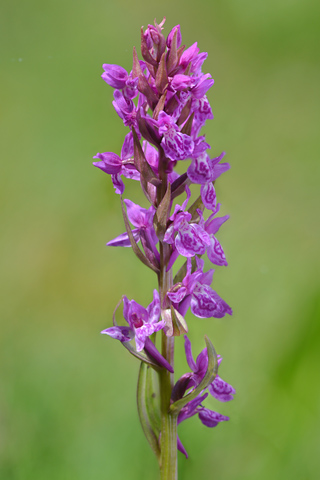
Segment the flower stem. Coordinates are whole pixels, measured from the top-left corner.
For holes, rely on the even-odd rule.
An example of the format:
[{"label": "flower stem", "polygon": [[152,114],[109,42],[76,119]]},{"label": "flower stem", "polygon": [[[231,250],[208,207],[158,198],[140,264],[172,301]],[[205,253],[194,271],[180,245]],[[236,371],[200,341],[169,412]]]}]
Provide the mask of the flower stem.
[{"label": "flower stem", "polygon": [[[171,394],[174,383],[174,375],[166,369],[162,369],[160,373],[160,389],[161,411],[161,433],[160,446],[161,450],[160,465],[161,480],[177,480],[177,417],[169,412]],[[161,308],[166,309],[166,294],[168,290],[172,285],[172,273],[171,268],[167,273],[166,268],[167,250],[169,246],[160,242],[160,267],[159,284]],[[167,337],[164,331],[162,331],[162,356],[174,367],[174,337]]]}]

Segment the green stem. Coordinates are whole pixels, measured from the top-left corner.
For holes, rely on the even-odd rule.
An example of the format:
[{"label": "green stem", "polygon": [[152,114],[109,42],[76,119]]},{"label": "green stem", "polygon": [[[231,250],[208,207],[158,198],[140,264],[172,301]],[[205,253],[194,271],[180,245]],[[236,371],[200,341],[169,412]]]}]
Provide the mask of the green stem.
[{"label": "green stem", "polygon": [[[174,382],[174,374],[171,374],[167,369],[162,369],[160,373],[160,389],[161,411],[161,428],[160,451],[161,449],[160,466],[161,480],[177,480],[177,416],[169,412],[171,395]],[[166,260],[169,246],[160,242],[160,265],[159,286],[161,306],[162,310],[166,308],[166,294],[168,290],[172,285],[172,271],[166,272]],[[174,337],[168,337],[162,331],[162,356],[174,367]]]}]

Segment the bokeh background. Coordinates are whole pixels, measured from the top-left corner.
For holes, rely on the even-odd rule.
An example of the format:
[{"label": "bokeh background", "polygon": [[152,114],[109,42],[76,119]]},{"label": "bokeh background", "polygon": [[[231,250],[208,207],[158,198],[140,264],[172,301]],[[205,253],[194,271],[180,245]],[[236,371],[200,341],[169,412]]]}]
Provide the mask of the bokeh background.
[{"label": "bokeh background", "polygon": [[[1,3],[1,171],[0,186],[1,212],[0,457],[0,480],[47,480],[158,479],[157,466],[141,430],[134,402],[138,364],[118,343],[98,332],[111,325],[112,310],[123,293],[145,305],[150,302],[156,278],[135,259],[130,249],[106,249],[105,242],[124,231],[118,197],[114,194],[110,179],[90,164],[96,152],[111,151],[119,153],[126,130],[112,108],[112,89],[100,79],[102,63],[118,63],[130,70],[132,46],[139,46],[139,26],[167,17],[166,32],[180,22],[185,45],[197,42],[201,50],[210,53],[204,67],[216,81],[208,96],[216,118],[204,128],[214,155],[224,150],[233,168],[217,182],[218,198],[231,218],[218,235],[229,260],[229,268],[217,267],[213,286],[234,309],[234,317],[202,320],[189,318],[189,329],[196,353],[203,348],[203,335],[208,334],[224,359],[220,375],[238,389],[235,401],[223,405],[211,399],[208,406],[231,417],[231,421],[207,430],[196,417],[180,426],[180,436],[190,455],[190,459],[179,458],[180,479],[210,478],[225,480],[315,480],[319,478],[320,313],[319,300],[319,91],[320,69],[317,57],[320,3],[309,0],[232,0],[156,2],[48,0],[11,1]],[[180,339],[178,349],[177,374],[186,371]],[[141,200],[135,184],[126,191],[133,201]]]}]

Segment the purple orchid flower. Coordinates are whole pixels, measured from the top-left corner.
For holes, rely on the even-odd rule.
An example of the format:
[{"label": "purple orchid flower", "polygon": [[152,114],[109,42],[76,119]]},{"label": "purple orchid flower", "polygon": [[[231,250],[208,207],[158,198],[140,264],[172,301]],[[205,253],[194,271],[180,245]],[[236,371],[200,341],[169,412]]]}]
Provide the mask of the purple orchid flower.
[{"label": "purple orchid flower", "polygon": [[192,216],[190,213],[185,211],[189,199],[191,194],[190,189],[186,186],[187,198],[183,203],[182,206],[178,205],[175,206],[174,212],[170,219],[172,223],[167,230],[164,237],[164,241],[169,244],[173,244],[180,255],[187,257],[192,257],[197,254],[201,255],[205,253],[206,249],[210,244],[210,238],[206,231],[199,225],[195,223],[190,223]]},{"label": "purple orchid flower", "polygon": [[146,309],[145,308],[133,300],[129,301],[127,297],[123,295],[123,315],[129,326],[114,326],[106,329],[101,332],[102,334],[106,334],[122,342],[128,342],[135,338],[136,348],[137,352],[144,350],[156,360],[158,364],[173,373],[173,368],[167,361],[158,351],[149,337],[154,333],[162,329],[165,325],[164,319],[159,321],[160,315],[160,300],[158,291],[155,289],[153,293],[153,300]]},{"label": "purple orchid flower", "polygon": [[125,138],[120,157],[116,154],[112,152],[97,153],[97,155],[93,157],[101,160],[97,162],[93,162],[93,165],[99,168],[106,173],[111,175],[113,185],[117,194],[123,194],[125,187],[120,175],[130,179],[140,180],[140,174],[137,170],[134,164],[133,157],[134,150],[133,147],[133,139],[132,134],[130,131]]},{"label": "purple orchid flower", "polygon": [[193,96],[191,106],[191,110],[194,114],[194,118],[192,126],[192,129],[191,133],[193,138],[197,136],[203,125],[205,124],[206,120],[213,119],[214,117],[212,112],[211,107],[206,95],[199,99]]},{"label": "purple orchid flower", "polygon": [[212,182],[216,180],[221,174],[230,169],[230,163],[219,163],[226,153],[224,152],[219,156],[213,159],[210,159],[209,155],[204,152],[198,158],[194,158],[187,171],[189,179],[194,183],[201,184],[201,197],[206,208],[213,210],[215,209],[215,194]]},{"label": "purple orchid flower", "polygon": [[[185,350],[187,362],[189,366],[193,373],[190,377],[187,389],[191,387],[196,387],[200,384],[206,373],[208,365],[208,356],[206,348],[201,351],[197,357],[195,362],[192,353],[191,343],[188,337],[185,334]],[[233,396],[236,392],[234,388],[229,384],[223,380],[218,374],[212,383],[208,387],[209,391],[213,397],[222,402],[226,402],[232,400]],[[220,365],[222,360],[222,356],[218,355],[218,365]]]},{"label": "purple orchid flower", "polygon": [[[199,225],[209,234],[210,240],[210,244],[207,248],[207,255],[210,261],[214,264],[220,266],[227,266],[228,264],[222,247],[220,243],[215,236],[219,229],[221,225],[229,219],[229,215],[221,217],[214,217],[219,212],[220,208],[220,204],[218,204],[213,212],[205,222],[203,218],[203,214],[200,210],[198,211],[200,218]],[[215,198],[211,205],[215,206]]]},{"label": "purple orchid flower", "polygon": [[131,98],[127,98],[120,90],[114,90],[114,100],[112,103],[116,111],[119,116],[123,121],[124,125],[130,127],[134,127],[137,132],[139,132],[138,127],[137,116],[137,112],[141,106],[136,107]]},{"label": "purple orchid flower", "polygon": [[[217,426],[220,422],[229,420],[229,417],[223,415],[202,406],[202,402],[208,397],[208,393],[204,393],[206,394],[201,394],[191,401],[185,406],[183,407],[178,416],[177,424],[179,424],[183,421],[197,414],[201,422],[206,426],[210,428]],[[177,437],[177,446],[178,450],[182,453],[188,458],[188,455],[186,450],[178,436]]]},{"label": "purple orchid flower", "polygon": [[[155,207],[151,206],[147,209],[141,207],[128,199],[124,199],[127,209],[127,215],[129,220],[136,228],[132,230],[133,237],[137,241],[148,242],[148,244],[158,259],[159,257],[159,253],[156,248],[156,245],[158,241],[153,225],[153,219],[155,212]],[[129,237],[127,233],[123,233],[107,243],[107,246],[115,246],[130,247],[131,245]]]},{"label": "purple orchid flower", "polygon": [[161,145],[167,157],[174,161],[180,160],[184,160],[190,157],[193,151],[194,147],[194,143],[190,136],[180,132],[179,128],[171,116],[167,114],[163,111],[161,111],[158,118],[158,121],[155,123],[159,130],[159,134],[164,136],[161,141]]},{"label": "purple orchid flower", "polygon": [[124,97],[129,100],[136,97],[138,93],[138,78],[132,78],[132,72],[128,75],[127,71],[122,67],[117,65],[111,64],[103,64],[104,73],[101,76],[106,83],[117,90],[122,90]]},{"label": "purple orchid flower", "polygon": [[223,318],[227,313],[232,316],[232,310],[228,304],[210,287],[214,270],[210,270],[204,273],[203,271],[204,261],[196,257],[197,269],[194,273],[191,273],[192,266],[190,258],[187,261],[187,273],[181,284],[176,284],[168,291],[167,295],[181,315],[184,317],[190,305],[193,314],[199,318]]}]

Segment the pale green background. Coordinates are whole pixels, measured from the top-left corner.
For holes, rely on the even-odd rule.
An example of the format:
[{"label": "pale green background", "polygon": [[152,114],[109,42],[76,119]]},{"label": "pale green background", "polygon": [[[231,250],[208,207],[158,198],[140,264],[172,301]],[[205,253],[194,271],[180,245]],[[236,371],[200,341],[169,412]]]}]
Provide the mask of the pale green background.
[{"label": "pale green background", "polygon": [[[92,156],[101,151],[119,152],[126,130],[111,106],[112,90],[100,79],[102,63],[118,63],[130,70],[132,46],[139,46],[139,27],[167,15],[167,31],[179,22],[186,45],[197,41],[201,50],[210,53],[204,69],[212,74],[216,83],[208,95],[216,118],[204,128],[214,156],[225,150],[232,169],[217,182],[218,197],[231,219],[218,233],[229,260],[229,268],[216,268],[214,287],[234,308],[234,316],[218,320],[189,318],[190,335],[198,352],[203,348],[203,337],[206,332],[224,358],[220,375],[238,389],[235,401],[222,405],[210,398],[209,407],[231,416],[231,421],[208,430],[195,418],[180,426],[180,436],[190,454],[190,459],[179,458],[180,479],[188,480],[202,478],[218,480],[315,480],[319,479],[319,393],[320,321],[319,302],[319,68],[318,57],[319,3],[309,0],[254,0],[152,2],[50,1],[2,1],[0,18],[1,52],[1,290],[2,303],[0,346],[0,480],[48,480],[157,479],[157,466],[139,426],[135,403],[135,387],[138,364],[118,343],[98,332],[111,325],[112,310],[123,293],[145,305],[150,302],[155,280],[152,273],[138,263],[129,249],[107,249],[103,244],[123,231],[119,202],[108,177],[91,166]],[[180,340],[177,374],[186,371]],[[136,202],[139,198],[135,184],[125,192]]]}]

